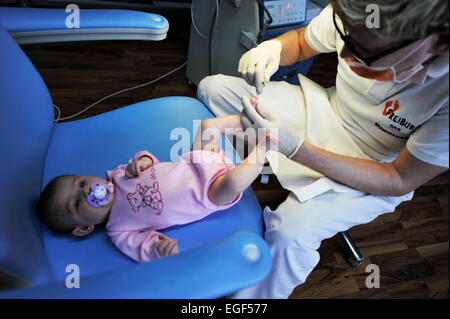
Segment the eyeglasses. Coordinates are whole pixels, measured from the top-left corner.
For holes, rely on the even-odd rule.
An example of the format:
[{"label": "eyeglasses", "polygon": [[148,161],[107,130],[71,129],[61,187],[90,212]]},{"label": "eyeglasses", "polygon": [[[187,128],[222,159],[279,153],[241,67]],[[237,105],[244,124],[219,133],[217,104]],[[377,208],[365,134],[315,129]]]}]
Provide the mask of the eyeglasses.
[{"label": "eyeglasses", "polygon": [[[356,48],[357,46],[362,47],[362,46],[357,44],[353,41],[344,27],[344,31],[343,33],[337,25],[336,20],[337,13],[334,10],[333,15],[333,21],[336,29],[340,35],[345,44],[346,48],[350,51],[359,62],[363,63],[369,67],[373,62],[398,50],[403,47],[407,44],[414,42],[415,41],[409,41],[393,48],[388,49],[378,53],[366,57]],[[347,33],[344,35],[344,32]]]}]

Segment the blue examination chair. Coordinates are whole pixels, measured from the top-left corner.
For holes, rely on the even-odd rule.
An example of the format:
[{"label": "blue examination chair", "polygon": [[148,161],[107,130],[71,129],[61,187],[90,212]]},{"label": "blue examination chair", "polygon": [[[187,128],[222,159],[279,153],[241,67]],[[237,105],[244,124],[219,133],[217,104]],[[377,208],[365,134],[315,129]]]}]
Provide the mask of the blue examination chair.
[{"label": "blue examination chair", "polygon": [[[271,270],[271,255],[268,247],[262,238],[263,228],[261,210],[251,190],[245,191],[240,202],[228,210],[217,212],[200,221],[163,230],[169,237],[179,239],[179,254],[139,265],[124,255],[110,242],[103,229],[98,229],[84,239],[55,233],[42,224],[37,216],[36,207],[41,191],[52,178],[62,174],[79,174],[104,176],[106,170],[126,162],[136,151],[146,149],[152,152],[162,161],[170,161],[170,148],[183,137],[192,139],[197,128],[192,124],[213,116],[199,100],[183,97],[166,97],[141,102],[96,116],[77,121],[54,124],[53,104],[47,88],[40,75],[9,33],[10,19],[4,26],[0,7],[0,147],[1,151],[0,164],[2,168],[0,188],[0,287],[5,287],[1,281],[10,280],[28,284],[15,286],[11,289],[0,291],[0,298],[217,298],[262,281]],[[80,273],[80,288],[68,288],[66,280],[73,275],[74,264]],[[233,149],[224,145],[230,158],[239,161]]]}]

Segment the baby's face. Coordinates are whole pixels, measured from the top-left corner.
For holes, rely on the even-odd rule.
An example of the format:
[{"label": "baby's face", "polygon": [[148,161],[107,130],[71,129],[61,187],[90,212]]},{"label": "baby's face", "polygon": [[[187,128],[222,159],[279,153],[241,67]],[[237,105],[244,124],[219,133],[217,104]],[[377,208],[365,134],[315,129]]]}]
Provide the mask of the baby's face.
[{"label": "baby's face", "polygon": [[91,185],[95,182],[101,182],[107,184],[106,180],[92,176],[67,176],[61,179],[59,186],[61,191],[58,191],[56,200],[58,205],[64,213],[68,222],[74,225],[84,227],[82,226],[96,225],[107,221],[108,217],[113,201],[114,193],[108,194],[109,203],[105,206],[99,207],[94,207],[89,204],[87,198],[91,190]]}]

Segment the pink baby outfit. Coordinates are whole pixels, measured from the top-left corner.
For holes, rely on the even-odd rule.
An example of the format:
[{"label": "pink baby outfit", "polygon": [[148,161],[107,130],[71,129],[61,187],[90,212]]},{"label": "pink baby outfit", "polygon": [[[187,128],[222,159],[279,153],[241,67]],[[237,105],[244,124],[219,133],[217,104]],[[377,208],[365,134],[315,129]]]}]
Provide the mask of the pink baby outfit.
[{"label": "pink baby outfit", "polygon": [[222,153],[198,150],[183,154],[178,163],[168,162],[160,162],[153,155],[146,151],[137,152],[130,162],[148,155],[153,161],[153,165],[134,178],[125,178],[126,165],[121,165],[112,171],[107,171],[107,178],[113,183],[115,198],[106,227],[107,233],[113,243],[126,255],[138,262],[144,262],[161,257],[153,246],[160,234],[157,230],[176,225],[184,224],[199,220],[218,210],[223,210],[232,206],[241,198],[242,193],[230,204],[223,206],[216,205],[208,198],[208,189],[215,179],[228,172],[235,165]]}]

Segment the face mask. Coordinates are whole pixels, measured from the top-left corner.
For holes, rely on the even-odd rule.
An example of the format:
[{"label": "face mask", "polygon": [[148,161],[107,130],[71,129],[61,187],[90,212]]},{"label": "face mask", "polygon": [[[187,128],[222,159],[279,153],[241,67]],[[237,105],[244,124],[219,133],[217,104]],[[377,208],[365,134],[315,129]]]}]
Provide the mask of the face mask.
[{"label": "face mask", "polygon": [[418,72],[423,69],[423,63],[433,56],[435,54],[429,53],[438,39],[438,34],[433,34],[424,39],[418,40],[392,53],[373,62],[370,67],[355,60],[350,52],[344,47],[340,54],[341,57],[344,58],[352,70],[359,75],[368,78],[384,81],[402,82],[408,80]]},{"label": "face mask", "polygon": [[114,189],[113,185],[110,181],[107,185],[101,182],[96,182],[91,185],[91,191],[87,198],[88,203],[95,208],[105,206],[111,202],[112,196],[107,196],[113,193]]}]

